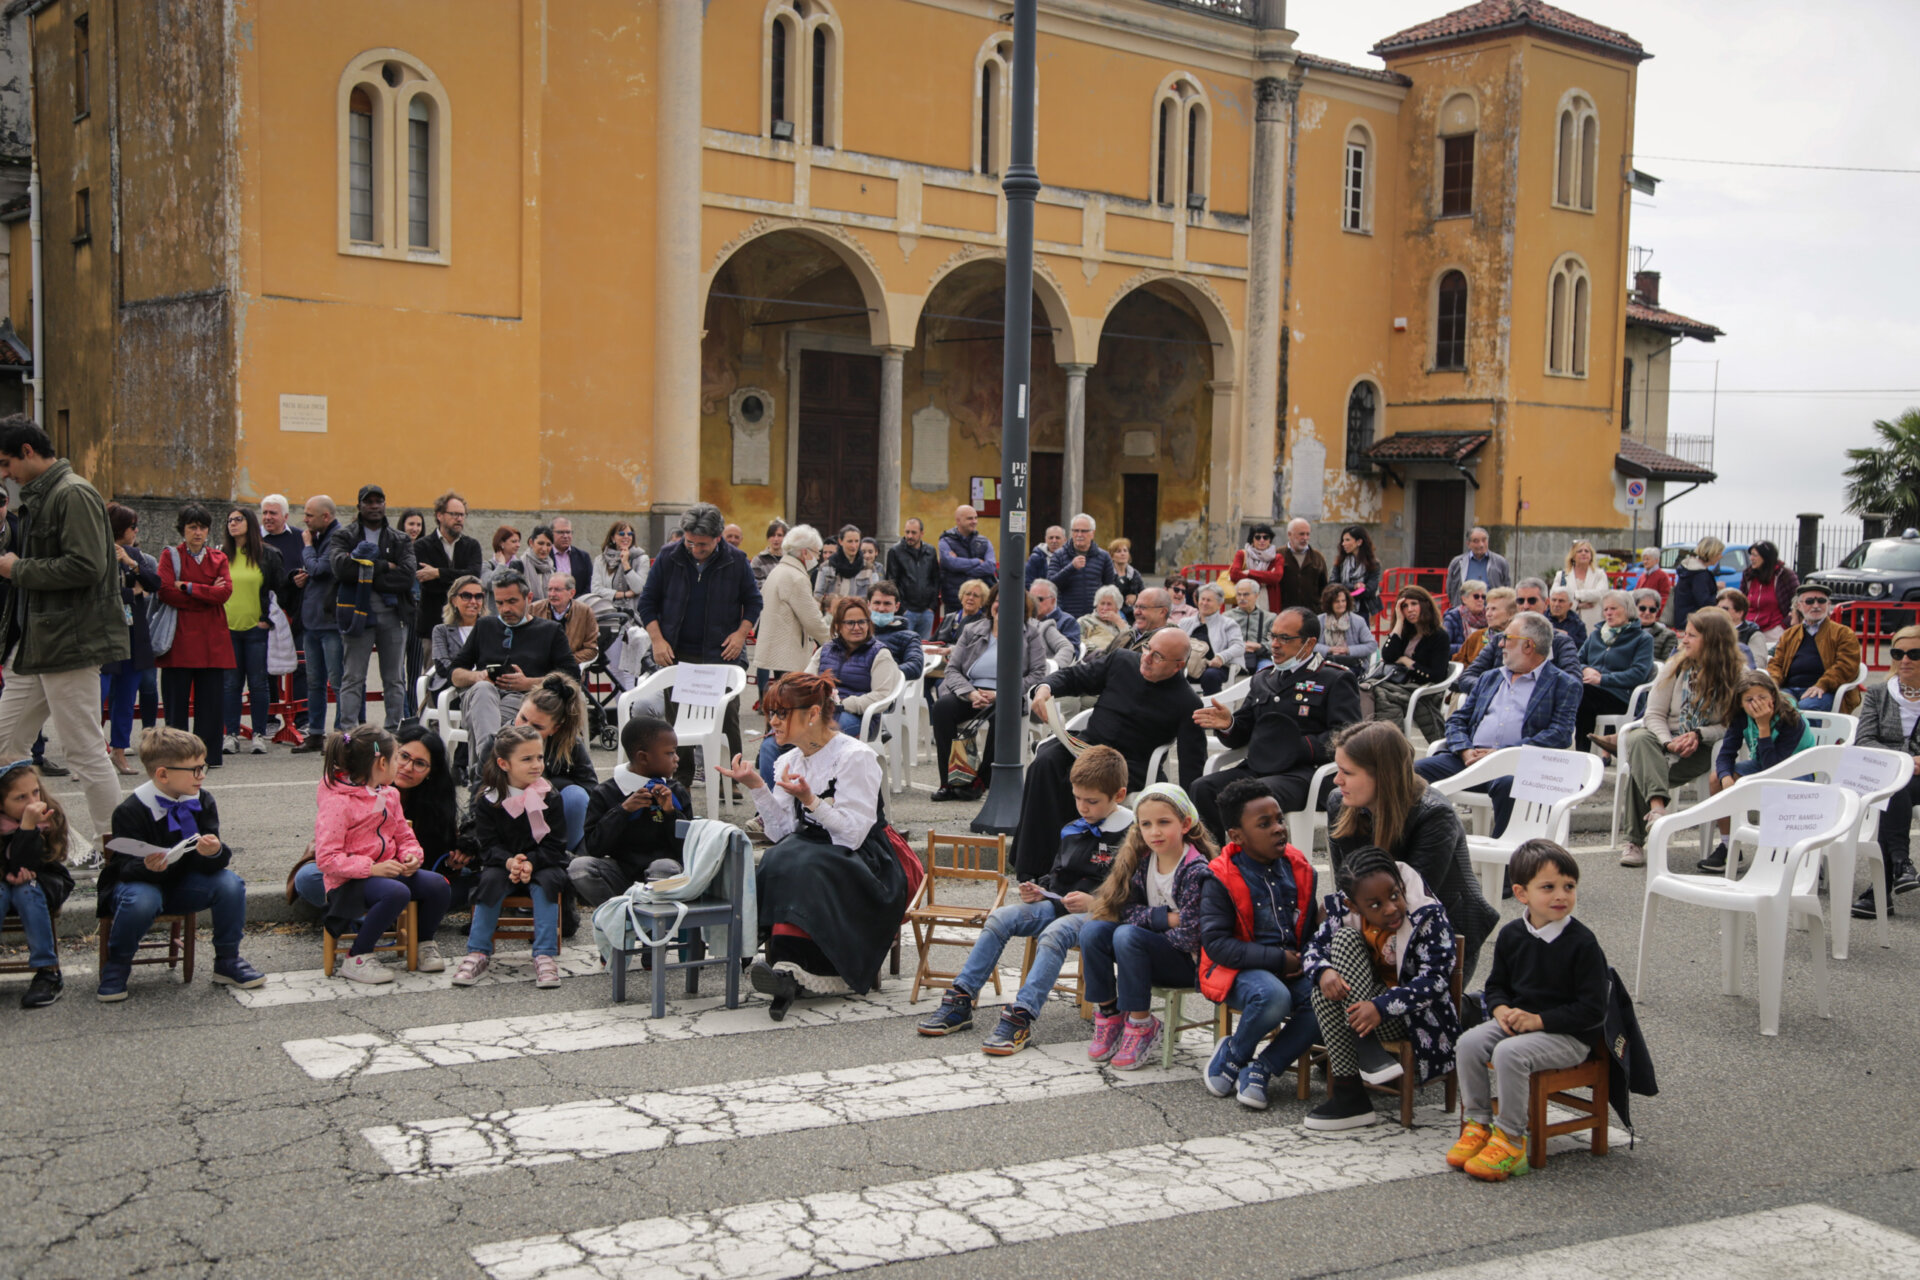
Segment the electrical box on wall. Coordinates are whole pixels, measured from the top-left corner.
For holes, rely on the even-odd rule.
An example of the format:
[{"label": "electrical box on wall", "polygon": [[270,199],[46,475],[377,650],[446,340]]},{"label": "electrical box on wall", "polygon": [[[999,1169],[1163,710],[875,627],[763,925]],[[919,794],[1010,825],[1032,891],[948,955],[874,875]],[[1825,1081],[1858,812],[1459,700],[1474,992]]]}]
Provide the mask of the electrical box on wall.
[{"label": "electrical box on wall", "polygon": [[1408,325],[1408,321],[1406,317],[1395,317],[1392,323],[1393,331],[1397,333],[1403,333],[1407,331]]}]

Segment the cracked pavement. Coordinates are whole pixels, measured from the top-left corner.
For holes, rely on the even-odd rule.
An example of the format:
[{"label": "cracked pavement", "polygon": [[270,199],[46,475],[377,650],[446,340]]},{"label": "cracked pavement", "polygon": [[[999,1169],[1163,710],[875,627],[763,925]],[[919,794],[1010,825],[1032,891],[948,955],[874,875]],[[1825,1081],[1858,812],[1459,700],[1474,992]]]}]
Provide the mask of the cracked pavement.
[{"label": "cracked pavement", "polygon": [[[9,1079],[0,1149],[0,1275],[29,1277],[792,1275],[883,1264],[889,1278],[1088,1273],[1090,1255],[1147,1276],[1400,1276],[1618,1239],[1610,1274],[1632,1276],[1666,1229],[1813,1204],[1846,1211],[1875,1228],[1920,1235],[1920,1172],[1913,1104],[1920,1026],[1906,1016],[1920,941],[1914,914],[1896,915],[1889,949],[1856,929],[1852,959],[1833,963],[1833,1019],[1817,1018],[1803,934],[1791,944],[1781,1036],[1759,1037],[1750,943],[1739,998],[1720,995],[1716,919],[1676,909],[1661,920],[1642,1017],[1663,1093],[1633,1100],[1639,1145],[1601,1160],[1566,1154],[1520,1184],[1490,1188],[1432,1168],[1447,1127],[1430,1109],[1412,1134],[1384,1122],[1352,1139],[1305,1137],[1289,1087],[1265,1115],[1207,1096],[1190,1068],[1125,1080],[1083,1062],[1084,1025],[1057,1001],[1037,1023],[1033,1050],[998,1062],[974,1053],[988,1025],[937,1041],[915,1036],[902,977],[864,1005],[801,1004],[785,1024],[680,998],[652,1025],[640,995],[614,1013],[604,976],[571,976],[554,992],[513,980],[462,991],[423,981],[381,997],[243,1002],[207,983],[210,951],[191,990],[157,968],[138,969],[126,1004],[93,1002],[89,941],[67,946],[68,996],[46,1012],[13,1008],[20,979],[0,980]],[[239,759],[213,783],[246,877],[276,886],[310,829],[312,761],[284,755]],[[1643,878],[1585,850],[1579,910],[1630,983]],[[245,953],[288,991],[320,988],[318,936],[282,927],[250,930]],[[1782,1242],[1751,1275],[1802,1275],[1822,1220],[1787,1213],[1742,1233]],[[916,833],[972,816],[913,792],[889,805]],[[374,1046],[405,1046],[406,1070],[371,1069]],[[336,1069],[298,1048],[339,1045]],[[626,1135],[595,1116],[617,1113],[639,1129]],[[1693,1259],[1690,1274],[1716,1274],[1712,1256]]]}]

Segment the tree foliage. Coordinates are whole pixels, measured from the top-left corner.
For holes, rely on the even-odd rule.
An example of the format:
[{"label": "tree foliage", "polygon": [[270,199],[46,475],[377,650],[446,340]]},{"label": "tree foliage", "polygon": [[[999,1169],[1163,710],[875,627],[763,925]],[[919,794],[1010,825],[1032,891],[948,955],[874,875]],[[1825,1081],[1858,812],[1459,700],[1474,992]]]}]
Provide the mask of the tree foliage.
[{"label": "tree foliage", "polygon": [[1883,513],[1891,517],[1891,528],[1920,527],[1920,408],[1910,408],[1892,421],[1876,420],[1873,425],[1879,444],[1846,450],[1850,465],[1845,469],[1847,509],[1854,514]]}]

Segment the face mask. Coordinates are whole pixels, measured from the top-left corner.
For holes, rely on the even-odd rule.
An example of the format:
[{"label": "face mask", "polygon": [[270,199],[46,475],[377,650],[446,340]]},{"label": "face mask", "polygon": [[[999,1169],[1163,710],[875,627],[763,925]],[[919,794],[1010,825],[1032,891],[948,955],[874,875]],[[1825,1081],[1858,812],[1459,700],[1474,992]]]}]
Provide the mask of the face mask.
[{"label": "face mask", "polygon": [[891,625],[895,621],[897,614],[890,612],[875,611],[871,615],[871,623],[874,628],[883,628]]},{"label": "face mask", "polygon": [[1299,668],[1311,657],[1312,650],[1307,650],[1294,657],[1275,664],[1282,672],[1290,672]]}]

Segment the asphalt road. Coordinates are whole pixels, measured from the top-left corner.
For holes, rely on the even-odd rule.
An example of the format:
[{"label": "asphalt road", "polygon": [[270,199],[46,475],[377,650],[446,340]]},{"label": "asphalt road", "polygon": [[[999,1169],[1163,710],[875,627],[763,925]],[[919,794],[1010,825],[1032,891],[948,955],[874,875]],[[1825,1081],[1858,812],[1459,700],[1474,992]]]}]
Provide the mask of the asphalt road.
[{"label": "asphalt road", "polygon": [[[1602,1158],[1566,1153],[1521,1183],[1482,1186],[1442,1166],[1452,1131],[1434,1087],[1412,1132],[1386,1122],[1346,1137],[1306,1136],[1289,1089],[1263,1114],[1208,1096],[1197,1079],[1203,1032],[1169,1072],[1117,1073],[1085,1062],[1086,1024],[1056,1001],[1026,1054],[992,1061],[974,1052],[989,1026],[938,1041],[915,1035],[903,977],[866,1000],[809,1002],[775,1025],[757,999],[730,1013],[712,996],[676,999],[662,1022],[646,1019],[644,1001],[615,1008],[590,956],[573,950],[559,990],[534,990],[524,953],[502,946],[499,981],[464,991],[419,974],[376,996],[318,976],[319,936],[302,922],[255,926],[244,950],[272,981],[240,995],[208,984],[142,968],[123,1005],[93,1001],[91,939],[67,944],[67,999],[33,1014],[10,1007],[22,979],[0,979],[10,1087],[0,1109],[0,1274],[26,1277],[785,1276],[883,1267],[896,1277],[1121,1273],[1174,1276],[1409,1276],[1507,1259],[1549,1275],[1920,1276],[1920,1111],[1914,1101],[1920,1030],[1912,1015],[1920,901],[1909,899],[1885,949],[1859,928],[1850,959],[1832,965],[1832,1019],[1817,1017],[1804,934],[1794,935],[1780,1036],[1759,1035],[1751,941],[1737,997],[1720,994],[1718,922],[1701,911],[1670,910],[1658,930],[1641,1018],[1660,1076],[1660,1096],[1632,1099],[1637,1138]],[[211,779],[241,871],[265,901],[309,837],[317,761],[281,750],[233,760]],[[1578,910],[1631,983],[1644,875],[1587,845]],[[971,811],[928,802],[922,789],[889,803],[916,842],[930,823],[961,830]]]}]

